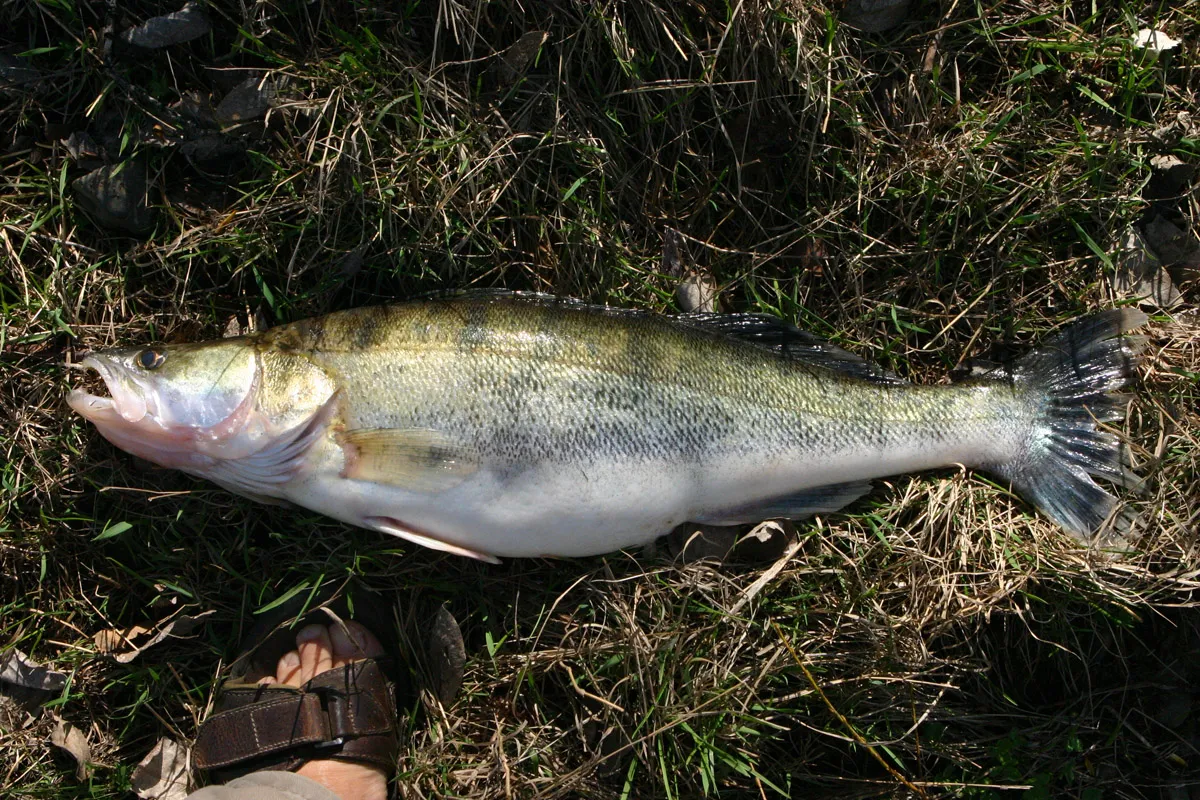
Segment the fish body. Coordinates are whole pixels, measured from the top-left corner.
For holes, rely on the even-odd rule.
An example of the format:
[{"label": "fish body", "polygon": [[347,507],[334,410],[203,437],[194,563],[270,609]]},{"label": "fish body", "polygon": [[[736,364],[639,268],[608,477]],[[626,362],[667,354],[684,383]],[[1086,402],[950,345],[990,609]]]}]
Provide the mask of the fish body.
[{"label": "fish body", "polygon": [[997,474],[1073,534],[1091,535],[1111,513],[1117,502],[1089,476],[1129,483],[1118,441],[1095,424],[1121,418],[1121,407],[1108,393],[1125,383],[1139,342],[1121,334],[1144,320],[1135,310],[1110,311],[1083,319],[996,377],[935,386],[910,385],[772,318],[748,315],[694,315],[671,318],[527,296],[467,296],[351,310],[278,327],[255,335],[200,344],[129,348],[92,354],[82,363],[101,372],[112,398],[73,391],[68,401],[118,447],[265,502],[286,501],[432,547],[490,560],[502,556],[582,556],[644,544],[684,523],[733,524],[835,511],[870,490],[870,479],[961,463]]}]

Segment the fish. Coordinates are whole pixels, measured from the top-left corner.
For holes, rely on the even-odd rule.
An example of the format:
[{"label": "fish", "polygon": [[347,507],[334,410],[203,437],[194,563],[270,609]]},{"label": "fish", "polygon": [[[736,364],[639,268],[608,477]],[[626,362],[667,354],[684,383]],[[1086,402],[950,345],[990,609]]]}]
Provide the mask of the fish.
[{"label": "fish", "polygon": [[247,335],[200,343],[154,344],[92,352],[79,365],[100,375],[109,395],[71,390],[66,401],[117,448],[264,503],[292,504],[431,548],[492,562],[511,557],[581,557],[648,544],[683,523],[733,525],[834,513],[870,492],[872,479],[960,465],[996,476],[1067,532],[1086,542],[1119,516],[1117,499],[1094,479],[1127,488],[1138,483],[1120,438],[1105,428],[1123,418],[1129,398],[1115,393],[1129,383],[1146,338],[1128,333],[1147,321],[1135,308],[1106,309],[1063,326],[1038,348],[1002,367],[955,383],[916,385],[772,316],[756,314],[658,315],[517,292],[428,299],[340,311]]}]

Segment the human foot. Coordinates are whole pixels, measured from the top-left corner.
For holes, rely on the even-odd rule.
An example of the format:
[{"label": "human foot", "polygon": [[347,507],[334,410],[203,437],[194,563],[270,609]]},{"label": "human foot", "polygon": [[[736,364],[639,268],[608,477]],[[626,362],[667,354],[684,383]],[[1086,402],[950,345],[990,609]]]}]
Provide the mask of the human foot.
[{"label": "human foot", "polygon": [[[373,634],[357,622],[350,621],[343,624],[328,625],[312,624],[300,629],[296,636],[297,649],[285,653],[279,660],[275,675],[262,678],[262,683],[299,687],[320,673],[333,669],[339,669],[352,662],[383,655],[384,649]],[[300,766],[296,772],[321,784],[345,800],[385,800],[387,796],[387,774],[382,768],[367,764],[327,759],[313,759]]]}]

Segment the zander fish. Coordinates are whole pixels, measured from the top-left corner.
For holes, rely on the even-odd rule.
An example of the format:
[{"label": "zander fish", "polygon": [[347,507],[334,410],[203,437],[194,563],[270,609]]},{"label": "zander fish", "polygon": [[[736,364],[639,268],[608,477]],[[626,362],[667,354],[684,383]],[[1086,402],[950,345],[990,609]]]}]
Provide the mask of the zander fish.
[{"label": "zander fish", "polygon": [[1096,533],[1118,504],[1091,476],[1124,485],[1134,482],[1118,439],[1097,425],[1122,419],[1124,402],[1108,393],[1126,384],[1142,340],[1122,333],[1143,324],[1146,316],[1133,309],[1108,310],[1067,325],[1040,348],[993,374],[947,385],[912,385],[772,317],[753,315],[661,315],[623,311],[542,297],[507,294],[463,297],[343,311],[223,341],[117,349],[89,354],[81,364],[101,374],[111,398],[73,390],[67,401],[117,447],[263,502],[289,501],[352,524],[392,534],[429,547],[492,561],[499,556],[582,556],[647,543],[685,522],[727,525],[837,511],[868,491],[870,479],[960,463],[999,476],[1054,521],[1082,539]]}]

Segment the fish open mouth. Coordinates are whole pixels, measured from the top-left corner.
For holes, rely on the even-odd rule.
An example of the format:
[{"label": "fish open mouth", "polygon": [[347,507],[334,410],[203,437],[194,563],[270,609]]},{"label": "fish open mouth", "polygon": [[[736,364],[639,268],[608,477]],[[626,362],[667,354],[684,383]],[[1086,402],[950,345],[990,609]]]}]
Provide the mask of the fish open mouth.
[{"label": "fish open mouth", "polygon": [[145,393],[131,381],[122,379],[118,374],[116,367],[90,354],[77,364],[68,365],[73,369],[83,372],[85,378],[68,394],[67,403],[76,411],[93,422],[118,415],[127,422],[134,423],[141,421],[151,409]]}]

